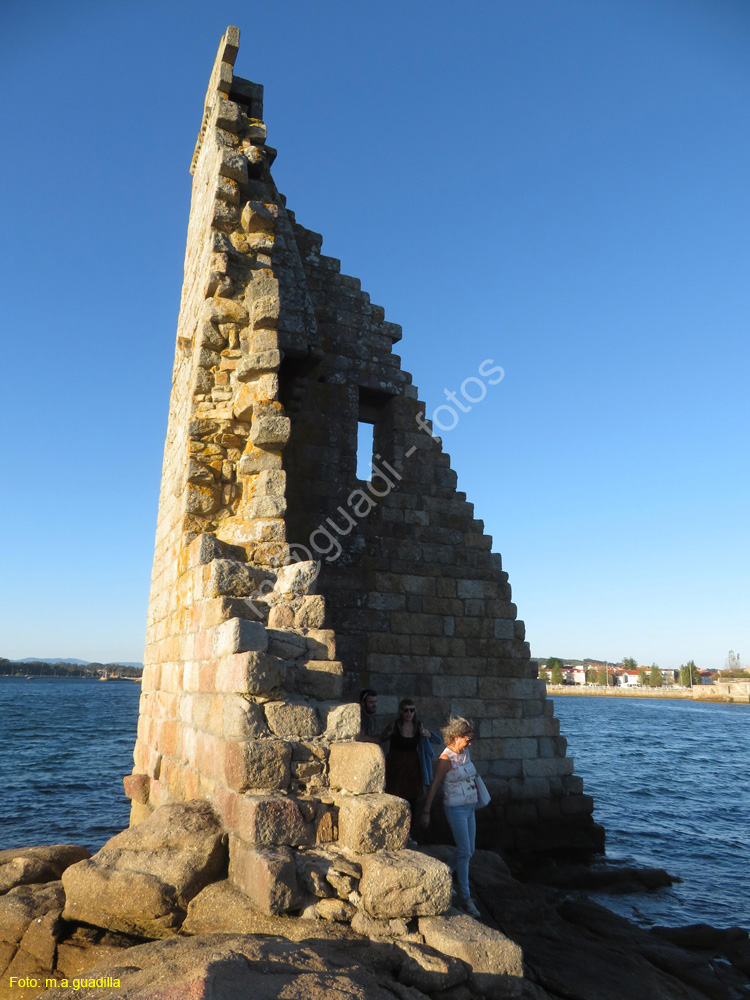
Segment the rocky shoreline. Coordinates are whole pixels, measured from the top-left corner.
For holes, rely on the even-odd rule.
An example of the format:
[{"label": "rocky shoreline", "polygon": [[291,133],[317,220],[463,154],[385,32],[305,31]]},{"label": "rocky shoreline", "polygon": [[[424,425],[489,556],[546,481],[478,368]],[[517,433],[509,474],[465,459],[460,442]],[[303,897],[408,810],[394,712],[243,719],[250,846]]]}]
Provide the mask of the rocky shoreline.
[{"label": "rocky shoreline", "polygon": [[717,929],[706,925],[645,930],[582,896],[582,891],[655,891],[673,881],[663,872],[546,862],[534,868],[510,868],[497,852],[477,851],[470,874],[481,917],[478,921],[452,907],[447,857],[451,849],[440,845],[367,856],[327,845],[302,852],[294,873],[278,876],[276,892],[290,891],[292,878],[300,899],[294,915],[280,914],[281,904],[253,905],[232,881],[225,834],[208,804],[200,802],[162,807],[147,820],[112,839],[93,858],[85,848],[66,845],[0,851],[0,1000],[30,1000],[38,995],[53,1000],[176,1000],[180,998],[259,998],[445,1000],[634,1000],[739,1000],[750,995],[750,941],[744,928]]}]

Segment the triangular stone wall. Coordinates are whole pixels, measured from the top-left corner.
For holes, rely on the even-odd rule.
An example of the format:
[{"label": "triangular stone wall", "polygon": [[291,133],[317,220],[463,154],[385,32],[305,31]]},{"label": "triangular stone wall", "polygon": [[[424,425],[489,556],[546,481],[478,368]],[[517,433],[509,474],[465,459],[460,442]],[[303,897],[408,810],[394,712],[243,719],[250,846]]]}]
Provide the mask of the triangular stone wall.
[{"label": "triangular stone wall", "polygon": [[[218,50],[192,167],[194,181],[161,491],[134,772],[126,781],[136,823],[161,803],[203,797],[214,803],[232,835],[232,876],[247,892],[292,881],[293,848],[336,842],[359,853],[403,847],[409,830],[406,803],[383,793],[382,751],[358,741],[358,688],[375,687],[385,714],[394,714],[399,697],[413,696],[426,723],[437,728],[450,713],[472,716],[479,732],[472,755],[494,794],[484,827],[495,844],[525,850],[591,849],[601,843],[589,796],[583,795],[542,682],[536,678],[505,572],[464,495],[456,491],[456,476],[424,416],[424,406],[392,347],[402,333],[332,258],[321,255],[322,237],[298,225],[269,173],[274,157],[262,119],[262,87],[233,76],[239,33],[229,27]],[[374,424],[374,469],[369,482],[356,480],[357,423]],[[466,385],[472,397],[500,377],[489,362]],[[291,896],[274,908],[293,908]]]}]

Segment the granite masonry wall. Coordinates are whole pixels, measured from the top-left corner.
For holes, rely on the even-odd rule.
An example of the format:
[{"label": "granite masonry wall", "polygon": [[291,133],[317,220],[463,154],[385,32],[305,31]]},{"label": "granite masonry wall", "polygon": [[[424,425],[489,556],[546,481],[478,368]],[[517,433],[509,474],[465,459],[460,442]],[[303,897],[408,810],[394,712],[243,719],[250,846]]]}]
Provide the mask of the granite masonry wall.
[{"label": "granite masonry wall", "polygon": [[[478,729],[473,757],[494,794],[484,825],[496,845],[530,851],[589,850],[601,844],[601,830],[592,822],[592,799],[584,795],[542,681],[537,679],[502,564],[465,496],[456,490],[456,477],[393,346],[402,333],[334,259],[321,255],[322,236],[299,226],[269,172],[276,153],[266,142],[261,87],[233,75],[240,32],[229,27],[220,45],[206,97],[203,121],[192,165],[193,189],[157,529],[134,771],[125,781],[136,823],[164,802],[210,799],[230,832],[230,874],[251,896],[259,885],[282,884],[297,849],[334,841],[360,854],[405,846],[409,813],[404,801],[384,794],[380,748],[356,741],[359,726],[358,689],[376,687],[385,721],[405,695],[416,697],[423,720],[436,727],[451,713],[471,716]],[[373,468],[369,480],[357,480],[358,424],[374,425]],[[499,377],[491,362],[470,382],[472,394]]]}]

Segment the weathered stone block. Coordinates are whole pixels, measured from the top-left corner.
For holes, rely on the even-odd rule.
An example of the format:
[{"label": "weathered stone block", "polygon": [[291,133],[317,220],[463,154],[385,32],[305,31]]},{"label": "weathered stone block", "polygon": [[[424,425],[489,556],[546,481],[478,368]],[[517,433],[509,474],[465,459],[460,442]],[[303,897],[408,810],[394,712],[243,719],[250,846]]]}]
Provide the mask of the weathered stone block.
[{"label": "weathered stone block", "polygon": [[432,691],[435,697],[451,697],[455,696],[471,698],[477,696],[477,678],[473,676],[446,676],[437,675],[432,680]]},{"label": "weathered stone block", "polygon": [[250,435],[251,442],[259,447],[280,449],[287,443],[291,430],[291,423],[289,417],[269,414],[253,419]]},{"label": "weathered stone block", "polygon": [[150,786],[150,779],[148,774],[128,774],[123,777],[125,796],[134,802],[143,803],[148,801]]},{"label": "weathered stone block", "polygon": [[54,910],[47,913],[42,917],[31,921],[20,943],[19,952],[30,956],[42,969],[49,970],[53,969],[55,963],[57,939],[60,934],[60,922],[61,910]]},{"label": "weathered stone block", "polygon": [[227,742],[225,753],[225,775],[227,785],[233,790],[242,792],[252,790],[279,790],[288,788],[290,780],[291,747],[285,742],[278,740],[258,740],[243,742]]},{"label": "weathered stone block", "polygon": [[223,176],[231,178],[241,184],[247,184],[248,178],[247,165],[247,161],[244,155],[238,150],[227,148],[220,149],[219,173]]},{"label": "weathered stone block", "polygon": [[269,735],[262,707],[239,695],[224,695],[220,697],[222,704],[223,715],[221,731],[227,739],[249,740]]},{"label": "weathered stone block", "polygon": [[280,304],[278,296],[270,295],[265,295],[255,299],[250,306],[251,318],[254,329],[272,328],[277,326],[280,313]]},{"label": "weathered stone block", "polygon": [[214,631],[213,642],[213,655],[219,657],[229,654],[257,651],[264,652],[268,647],[268,639],[265,628],[262,623],[239,618],[233,618],[218,625]]},{"label": "weathered stone block", "polygon": [[329,759],[329,783],[331,788],[358,794],[381,793],[385,786],[385,760],[381,749],[377,744],[362,742],[331,743]]},{"label": "weathered stone block", "polygon": [[204,596],[208,598],[223,596],[248,597],[255,593],[265,581],[269,580],[270,574],[266,571],[254,568],[234,560],[224,559],[214,559],[210,564],[210,568]]},{"label": "weathered stone block", "polygon": [[282,675],[281,661],[267,653],[250,651],[222,657],[216,670],[213,684],[215,692],[234,693],[256,695],[268,695],[278,688],[281,683]]},{"label": "weathered stone block", "polygon": [[[320,570],[319,562],[312,560],[304,560],[291,563],[281,567],[277,570],[273,593],[291,597],[309,595]],[[311,604],[309,597],[304,603],[300,612],[309,607],[319,608],[320,604]],[[308,625],[299,625],[295,620],[295,627],[313,627]],[[322,602],[323,598],[316,598],[317,601]]]},{"label": "weathered stone block", "polygon": [[230,836],[230,854],[229,877],[233,884],[247,895],[255,907],[268,914],[275,914],[298,908],[304,902],[304,894],[297,881],[295,861],[292,851],[283,847],[259,847],[247,845],[238,837]]},{"label": "weathered stone block", "polygon": [[569,794],[560,799],[560,807],[562,815],[583,815],[592,813],[594,808],[594,801],[591,796],[583,794]]},{"label": "weathered stone block", "polygon": [[447,865],[435,858],[415,851],[406,850],[394,852],[386,851],[361,858],[362,876],[359,887],[364,907],[371,916],[384,919],[442,914],[450,907],[452,887],[451,872]]},{"label": "weathered stone block", "polygon": [[281,456],[279,452],[273,451],[268,451],[250,444],[245,453],[241,456],[237,471],[239,476],[246,476],[255,475],[265,470],[279,469],[281,465]]},{"label": "weathered stone block", "polygon": [[510,738],[503,741],[502,751],[505,759],[520,758],[518,759],[536,758],[537,754],[537,744],[536,739],[530,738]]},{"label": "weathered stone block", "polygon": [[317,736],[320,732],[320,723],[316,709],[311,705],[286,701],[268,702],[263,706],[268,726],[275,735],[281,737],[290,737],[305,738]]},{"label": "weathered stone block", "polygon": [[382,850],[399,850],[404,847],[408,838],[410,819],[410,810],[407,802],[395,796],[384,794],[364,794],[366,795],[343,796],[338,800],[339,812],[339,844],[358,853],[366,854]]},{"label": "weathered stone block", "polygon": [[520,995],[523,984],[523,956],[521,948],[499,931],[490,928],[466,915],[444,917],[420,917],[419,929],[427,944],[443,954],[458,958],[468,966],[470,985],[478,994],[491,1000],[502,1000]]},{"label": "weathered stone block", "polygon": [[220,495],[218,490],[214,487],[192,483],[188,483],[185,492],[185,508],[187,512],[204,516],[210,514],[218,508],[220,501]]},{"label": "weathered stone block", "polygon": [[573,760],[569,758],[552,757],[533,760],[528,760],[524,762],[524,771],[528,778],[549,778],[555,776],[571,775],[573,772]]},{"label": "weathered stone block", "polygon": [[234,416],[241,421],[251,421],[254,407],[257,397],[254,383],[249,383],[241,386],[234,397],[232,406]]},{"label": "weathered stone block", "polygon": [[549,797],[550,793],[549,783],[546,777],[526,777],[522,778],[512,778],[509,782],[510,797],[514,800],[533,799]]},{"label": "weathered stone block", "polygon": [[494,619],[494,637],[500,639],[512,639],[516,637],[515,632],[515,622],[507,619]]},{"label": "weathered stone block", "polygon": [[303,604],[296,612],[294,618],[294,626],[297,628],[322,628],[325,621],[325,602],[322,595],[310,595],[305,597]]},{"label": "weathered stone block", "polygon": [[342,740],[353,739],[359,734],[361,725],[360,707],[358,703],[352,703],[343,705],[334,703],[323,703],[318,707],[324,722],[325,737],[330,740]]},{"label": "weathered stone block", "polygon": [[254,494],[247,509],[248,513],[251,518],[279,518],[283,517],[286,511],[286,500],[285,496],[276,494]]},{"label": "weathered stone block", "polygon": [[263,351],[254,351],[243,358],[236,369],[237,380],[241,382],[250,382],[263,373],[276,370],[281,363],[281,353],[277,348]]},{"label": "weathered stone block", "polygon": [[343,690],[343,666],[340,661],[324,660],[310,660],[300,665],[298,682],[300,693],[322,701],[341,699]]},{"label": "weathered stone block", "polygon": [[315,629],[310,629],[305,636],[305,640],[309,657],[313,659],[320,660],[329,659],[334,660],[336,656],[335,634],[333,630]]},{"label": "weathered stone block", "polygon": [[266,846],[298,846],[309,845],[314,839],[311,828],[305,823],[297,803],[289,797],[262,795],[243,795],[238,798],[236,806],[235,831],[246,844],[254,844]]},{"label": "weathered stone block", "polygon": [[316,916],[322,919],[346,923],[350,921],[356,912],[355,906],[349,902],[340,898],[321,898],[315,905]]},{"label": "weathered stone block", "polygon": [[268,625],[270,629],[279,630],[293,627],[295,615],[294,609],[291,605],[284,603],[279,603],[270,608],[268,619]]},{"label": "weathered stone block", "polygon": [[240,110],[237,104],[231,101],[221,98],[216,98],[213,107],[213,111],[216,116],[216,126],[236,134],[240,129],[241,125]]},{"label": "weathered stone block", "polygon": [[296,659],[307,653],[307,645],[305,637],[292,632],[273,629],[268,629],[269,647],[269,652],[283,659]]}]

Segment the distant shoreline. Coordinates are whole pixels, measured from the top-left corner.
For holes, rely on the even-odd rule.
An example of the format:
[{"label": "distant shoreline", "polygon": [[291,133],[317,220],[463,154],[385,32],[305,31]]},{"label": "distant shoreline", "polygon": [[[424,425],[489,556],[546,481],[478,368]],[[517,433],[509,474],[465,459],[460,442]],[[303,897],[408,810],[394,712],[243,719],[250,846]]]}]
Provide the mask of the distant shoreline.
[{"label": "distant shoreline", "polygon": [[710,690],[708,686],[701,688],[701,693],[697,698],[693,693],[693,689],[669,688],[635,688],[631,689],[616,687],[593,686],[553,685],[547,682],[547,692],[552,695],[587,697],[614,697],[653,698],[679,700],[686,700],[696,702],[736,704],[750,704],[750,699],[746,696],[740,696],[734,697]]},{"label": "distant shoreline", "polygon": [[[97,674],[79,674],[61,673],[57,674],[49,673],[34,673],[30,674],[16,673],[11,674],[5,673],[1,673],[0,679],[35,679],[76,680],[89,680],[102,681],[103,679]],[[124,681],[141,683],[143,676],[139,675],[110,677],[106,679],[107,683]]]}]

